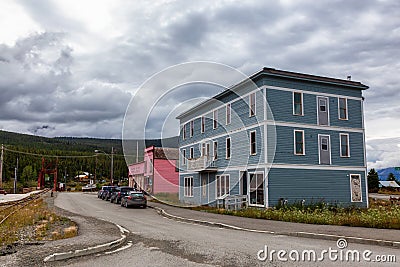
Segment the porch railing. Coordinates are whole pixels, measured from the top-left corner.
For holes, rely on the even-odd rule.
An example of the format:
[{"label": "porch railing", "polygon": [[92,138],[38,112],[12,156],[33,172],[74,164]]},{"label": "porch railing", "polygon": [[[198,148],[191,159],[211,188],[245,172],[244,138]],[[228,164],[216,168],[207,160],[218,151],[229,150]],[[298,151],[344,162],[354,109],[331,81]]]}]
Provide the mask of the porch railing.
[{"label": "porch railing", "polygon": [[248,199],[247,195],[228,195],[224,197],[217,199],[217,207],[219,208],[223,208],[229,210],[238,210],[249,207],[248,206]]},{"label": "porch railing", "polygon": [[193,159],[188,159],[188,164],[187,169],[190,170],[203,170],[212,169],[216,168],[215,161],[213,161],[212,157],[208,156],[201,156],[201,157]]}]

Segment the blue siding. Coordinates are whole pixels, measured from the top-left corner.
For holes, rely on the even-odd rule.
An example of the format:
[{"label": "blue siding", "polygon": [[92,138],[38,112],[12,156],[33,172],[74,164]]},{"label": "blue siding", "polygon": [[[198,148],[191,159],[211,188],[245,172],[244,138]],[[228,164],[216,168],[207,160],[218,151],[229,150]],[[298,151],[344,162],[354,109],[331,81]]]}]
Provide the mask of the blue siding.
[{"label": "blue siding", "polygon": [[[275,121],[279,121],[299,123],[314,125],[318,125],[317,116],[317,95],[303,93],[303,116],[293,115],[293,92],[276,90],[272,89],[267,89],[267,95],[268,103],[272,111]],[[348,110],[349,120],[340,120],[338,117],[338,97],[329,97],[329,108],[330,126],[357,128],[362,128],[362,115],[361,101],[348,99]]]},{"label": "blue siding", "polygon": [[286,79],[281,79],[268,77],[263,79],[262,83],[257,83],[259,84],[280,87],[289,88],[297,90],[302,90],[322,93],[333,94],[344,95],[342,96],[360,97],[361,99],[362,94],[362,90],[355,88],[353,89],[348,87],[337,85],[331,85],[314,82],[298,81]]},{"label": "blue siding", "polygon": [[[334,203],[346,206],[352,205],[359,206],[366,206],[365,184],[365,173],[357,171],[316,170],[292,169],[279,169],[275,168],[270,170],[268,175],[269,193],[268,197],[270,206],[276,206],[281,198],[287,199],[289,203],[298,202],[305,199],[307,204],[319,202]],[[362,203],[357,202],[351,203],[350,174],[361,174],[362,190]]]},{"label": "blue siding", "polygon": [[[218,159],[215,163],[218,169],[216,173],[195,172],[191,175],[180,173],[180,198],[182,202],[196,204],[214,203],[216,195],[215,176],[222,174],[230,174],[230,195],[240,194],[239,175],[241,169],[249,172],[259,164],[259,169],[264,170],[266,161],[264,149],[267,148],[268,162],[292,165],[289,169],[272,168],[268,175],[268,188],[266,192],[270,206],[275,206],[282,197],[292,202],[304,200],[317,202],[322,201],[350,205],[350,181],[349,174],[362,174],[363,202],[353,205],[366,206],[365,185],[365,176],[364,172],[326,169],[320,169],[319,158],[318,134],[329,135],[331,143],[331,165],[339,167],[364,167],[364,141],[362,132],[347,132],[340,128],[362,129],[362,90],[339,85],[328,84],[297,79],[281,78],[268,75],[255,78],[255,83],[260,87],[264,85],[294,89],[303,91],[303,116],[293,115],[293,92],[269,88],[256,91],[256,116],[249,117],[249,93],[255,89],[248,85],[235,88],[235,92],[227,91],[211,101],[181,118],[181,123],[186,123],[186,140],[180,139],[180,149],[185,148],[187,157],[189,157],[190,146],[194,148],[194,159],[201,156],[201,142],[209,142],[211,156],[213,148],[213,141],[218,141]],[[296,127],[267,125],[267,144],[264,144],[265,137],[264,128],[264,100],[266,95],[275,121],[286,123],[294,123],[312,126],[318,125],[317,116],[317,100],[318,94],[327,94],[360,98],[360,100],[347,99],[348,109],[348,120],[339,120],[338,115],[338,97],[328,97],[330,126],[334,128],[322,127],[317,129]],[[305,155],[294,155],[294,130],[303,130],[305,134]],[[340,157],[340,133],[349,134],[350,146],[350,158]],[[183,179],[187,176],[194,176],[194,197],[183,197]],[[257,134],[257,155],[250,155],[250,133],[254,129]],[[226,137],[231,137],[231,159],[226,159]],[[231,103],[231,123],[226,125],[226,103]],[[206,196],[202,195],[201,177],[207,177],[208,183]],[[218,129],[213,129],[213,109],[218,109]],[[205,132],[201,133],[201,116],[206,116]],[[194,120],[194,135],[190,137],[189,122]],[[313,169],[301,168],[301,165],[313,166]]]},{"label": "blue siding", "polygon": [[[340,139],[339,134],[347,132],[335,131],[325,131],[313,129],[297,128],[281,126],[276,126],[276,132],[277,140],[275,157],[274,161],[275,163],[294,164],[310,164],[319,165],[319,157],[318,134],[330,135],[331,145],[331,161],[332,165],[349,166],[364,166],[363,133],[349,133],[350,149],[350,157],[346,158],[340,157]],[[294,155],[294,130],[304,130],[305,144],[305,155]]]}]

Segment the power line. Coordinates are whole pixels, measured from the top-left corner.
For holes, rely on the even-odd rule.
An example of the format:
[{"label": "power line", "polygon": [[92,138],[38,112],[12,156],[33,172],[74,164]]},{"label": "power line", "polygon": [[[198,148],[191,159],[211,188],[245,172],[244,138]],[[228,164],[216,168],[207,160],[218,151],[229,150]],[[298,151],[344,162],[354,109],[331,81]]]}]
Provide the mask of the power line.
[{"label": "power line", "polygon": [[49,155],[33,153],[20,151],[9,149],[5,147],[4,146],[4,150],[11,152],[17,153],[20,154],[35,156],[42,157],[62,158],[95,158],[96,156],[97,155],[83,156],[75,156],[69,155],[65,156],[55,155]]}]

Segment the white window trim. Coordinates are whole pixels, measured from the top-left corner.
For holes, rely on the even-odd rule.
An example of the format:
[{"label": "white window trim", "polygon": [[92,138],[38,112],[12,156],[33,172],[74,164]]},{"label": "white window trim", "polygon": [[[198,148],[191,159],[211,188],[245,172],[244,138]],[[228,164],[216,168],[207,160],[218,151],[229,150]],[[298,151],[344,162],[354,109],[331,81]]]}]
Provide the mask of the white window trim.
[{"label": "white window trim", "polygon": [[329,160],[329,165],[333,164],[332,163],[332,158],[331,153],[332,155],[331,140],[330,135],[322,134],[318,134],[318,151],[319,163],[321,166],[321,157],[320,153],[321,147],[320,140],[320,136],[327,136],[329,140],[328,139],[329,153],[330,158],[329,156],[329,158],[330,162]]},{"label": "white window trim", "polygon": [[182,165],[185,166],[187,165],[186,150],[187,149],[182,149]]},{"label": "white window trim", "polygon": [[215,141],[213,143],[213,161],[214,161],[218,160],[218,143],[219,142]]},{"label": "white window trim", "polygon": [[[231,186],[230,179],[230,175],[228,174],[224,174],[222,175],[218,175],[216,176],[215,189],[215,195],[216,199],[222,199],[226,196],[230,195]],[[217,185],[218,183],[218,177],[226,177],[225,180],[225,186],[226,184],[227,179],[229,183],[228,192],[225,193],[225,194],[218,197],[218,189],[217,191],[218,185]],[[220,188],[221,190],[221,185]]]},{"label": "white window trim", "polygon": [[[249,142],[250,140],[250,145],[249,149],[250,155],[257,155],[257,133],[255,129],[254,131],[250,131],[250,136],[249,140],[250,138]],[[255,137],[255,151],[253,154],[251,150],[252,145],[251,138],[252,133],[255,133],[254,137]]]},{"label": "white window trim", "polygon": [[[339,97],[337,98],[338,100],[338,119],[341,120],[345,121],[349,120],[348,115],[348,102],[346,97]],[[344,99],[345,101],[345,108],[346,112],[345,114],[346,118],[342,119],[344,118],[340,118],[340,99]]]},{"label": "white window trim", "polygon": [[[304,130],[294,130],[294,134],[293,138],[294,142],[294,155],[305,155],[305,137]],[[302,148],[303,153],[299,154],[301,153],[296,153],[296,132],[301,132],[302,134],[302,139],[303,143]]]},{"label": "white window trim", "polygon": [[[250,93],[248,97],[249,111],[249,117],[257,116],[256,115],[256,92],[252,92],[254,93]],[[254,113],[252,116],[251,111],[252,111],[251,106],[251,96],[254,95]]]},{"label": "white window trim", "polygon": [[[227,103],[229,104],[226,104],[226,125],[232,124],[231,123],[231,103]],[[229,115],[228,113],[229,110]],[[229,117],[229,122],[228,120]]]},{"label": "white window trim", "polygon": [[[350,190],[350,199],[352,203],[362,203],[363,201],[362,179],[361,174],[356,174],[352,173],[354,174],[349,174]],[[360,188],[361,200],[359,201],[353,201],[352,196],[352,189],[351,184],[352,176],[358,176],[360,180]]]},{"label": "white window trim", "polygon": [[213,111],[213,129],[217,129],[218,127],[218,109],[217,109]]},{"label": "white window trim", "polygon": [[192,147],[190,147],[189,158],[192,159],[194,158],[194,148]]},{"label": "white window trim", "polygon": [[190,123],[190,127],[189,131],[190,133],[190,137],[193,137],[194,133],[194,120],[191,120]]},{"label": "white window trim", "polygon": [[[299,91],[296,91],[292,92],[292,112],[294,116],[304,116],[304,96],[303,92]],[[296,114],[295,111],[295,93],[299,93],[301,96],[301,114]]]},{"label": "white window trim", "polygon": [[[350,145],[349,134],[347,133],[341,133],[339,134],[340,148],[340,157],[343,158],[349,158],[350,156]],[[346,156],[342,155],[342,139],[341,137],[343,136],[347,136],[347,143],[348,155]]]},{"label": "white window trim", "polygon": [[[225,145],[226,150],[225,157],[226,155],[225,159],[230,159],[232,155],[232,141],[230,137],[227,137],[226,140],[226,147]],[[230,140],[229,142],[230,146],[230,150],[229,148],[230,154],[228,158],[228,152],[227,154],[228,150],[228,139]]]},{"label": "white window trim", "polygon": [[205,116],[202,116],[201,119],[201,133],[204,133],[205,131],[206,126],[205,123]]},{"label": "white window trim", "polygon": [[[188,177],[184,177],[184,196],[187,197],[193,197],[194,193],[193,190],[194,192],[194,184],[193,186],[194,179],[193,181],[193,176],[186,176]],[[189,183],[189,188],[186,187],[186,182],[187,178],[190,182]]]}]

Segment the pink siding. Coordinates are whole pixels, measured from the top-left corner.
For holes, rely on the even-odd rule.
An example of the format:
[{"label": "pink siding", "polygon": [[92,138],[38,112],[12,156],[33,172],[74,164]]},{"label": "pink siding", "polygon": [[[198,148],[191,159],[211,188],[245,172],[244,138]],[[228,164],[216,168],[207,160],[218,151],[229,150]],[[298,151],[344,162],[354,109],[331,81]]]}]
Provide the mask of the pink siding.
[{"label": "pink siding", "polygon": [[133,186],[136,180],[139,187],[153,194],[162,193],[178,193],[179,189],[179,173],[175,171],[176,160],[161,159],[159,158],[154,159],[154,151],[155,147],[149,147],[144,150],[144,161],[139,163],[132,164],[128,166],[130,178],[129,179],[129,186]]},{"label": "pink siding", "polygon": [[166,159],[155,159],[154,164],[154,194],[162,192],[167,193],[178,193],[179,185],[179,173],[175,171],[175,161],[171,161]]}]

